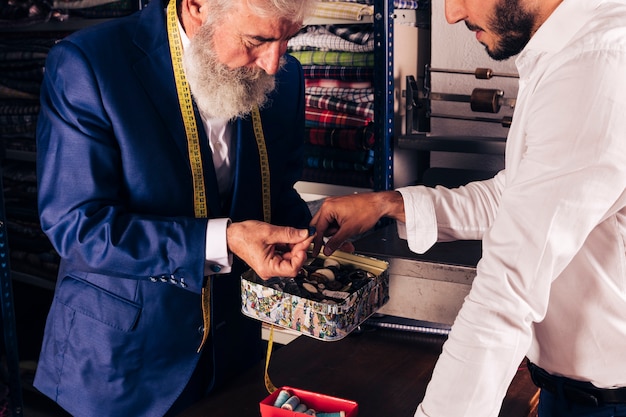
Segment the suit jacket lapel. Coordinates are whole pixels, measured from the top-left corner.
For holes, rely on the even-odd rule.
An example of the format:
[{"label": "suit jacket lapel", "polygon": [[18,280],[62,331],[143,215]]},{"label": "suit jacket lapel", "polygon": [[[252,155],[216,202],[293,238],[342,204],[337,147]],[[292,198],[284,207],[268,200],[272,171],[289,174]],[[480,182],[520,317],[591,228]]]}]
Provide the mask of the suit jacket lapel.
[{"label": "suit jacket lapel", "polygon": [[254,218],[259,220],[263,220],[262,204],[260,203],[262,198],[260,165],[258,149],[254,135],[252,123],[249,117],[245,119],[239,119],[236,124],[236,133],[233,138],[235,142],[236,149],[234,165],[233,195],[230,216],[233,219]]},{"label": "suit jacket lapel", "polygon": [[[189,161],[188,147],[185,130],[180,111],[178,97],[175,84],[173,80],[174,76],[170,55],[165,20],[165,10],[166,4],[157,0],[148,4],[145,11],[141,15],[137,31],[134,38],[135,45],[146,53],[145,58],[137,62],[134,66],[136,77],[143,86],[150,97],[152,103],[160,114],[172,137],[176,141],[182,157],[185,161]],[[209,217],[222,216],[222,211],[219,196],[219,190],[205,131],[199,115],[195,110],[196,121],[200,139],[200,145],[202,157]],[[154,26],[158,26],[160,30],[155,35]]]},{"label": "suit jacket lapel", "polygon": [[[138,61],[134,66],[136,77],[143,86],[146,92],[151,98],[152,103],[158,111],[174,138],[185,138],[184,126],[179,112],[174,111],[179,108],[176,87],[173,81],[173,70],[169,50],[168,40],[165,22],[165,4],[158,0],[148,4],[145,11],[140,15],[140,20],[134,39],[135,44],[146,54],[144,59]],[[181,152],[187,156],[186,140],[177,140]],[[159,28],[158,32],[153,31],[155,26]]]}]

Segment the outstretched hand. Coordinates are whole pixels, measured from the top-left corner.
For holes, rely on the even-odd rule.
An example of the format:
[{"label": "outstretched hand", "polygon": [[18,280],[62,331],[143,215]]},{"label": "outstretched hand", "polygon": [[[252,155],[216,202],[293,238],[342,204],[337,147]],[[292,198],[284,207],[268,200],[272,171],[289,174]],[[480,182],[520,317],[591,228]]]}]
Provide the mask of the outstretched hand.
[{"label": "outstretched hand", "polygon": [[317,256],[323,244],[324,237],[330,236],[324,246],[324,255],[328,256],[338,249],[344,250],[346,246],[353,249],[351,243],[347,241],[351,237],[365,232],[373,228],[381,217],[386,216],[402,220],[404,219],[404,207],[401,195],[394,191],[355,194],[337,197],[330,197],[326,198],[317,212],[313,217],[310,224],[315,227],[317,231],[314,241],[313,256]]},{"label": "outstretched hand", "polygon": [[244,261],[248,266],[254,270],[261,279],[268,279],[272,277],[295,277],[304,264],[307,258],[307,252],[314,236],[310,236],[309,230],[290,227],[275,226],[261,221],[249,220],[241,222],[232,223],[227,229],[227,240],[229,250]]}]

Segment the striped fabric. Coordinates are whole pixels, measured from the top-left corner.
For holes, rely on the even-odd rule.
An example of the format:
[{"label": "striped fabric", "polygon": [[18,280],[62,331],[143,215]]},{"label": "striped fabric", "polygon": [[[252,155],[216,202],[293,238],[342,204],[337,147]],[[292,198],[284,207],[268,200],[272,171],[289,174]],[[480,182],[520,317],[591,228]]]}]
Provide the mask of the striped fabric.
[{"label": "striped fabric", "polygon": [[305,87],[314,87],[333,88],[356,89],[368,89],[372,88],[372,83],[369,81],[347,81],[331,79],[305,79]]},{"label": "striped fabric", "polygon": [[303,65],[304,79],[333,79],[345,81],[373,81],[374,73],[374,69],[371,67],[348,67],[325,65]]},{"label": "striped fabric", "polygon": [[[429,6],[430,0],[423,0],[419,1],[415,0],[394,0],[394,9],[423,9]],[[368,5],[373,5],[375,1],[371,0],[325,0],[323,1],[333,2],[338,1],[350,3],[356,3]]]},{"label": "striped fabric", "polygon": [[314,145],[331,147],[349,150],[372,149],[375,142],[375,135],[371,124],[366,127],[356,128],[335,128],[331,129],[319,128],[306,128],[306,133],[305,138],[306,142]]},{"label": "striped fabric", "polygon": [[374,12],[374,5],[365,5],[357,3],[341,2],[327,2],[323,1],[318,3],[311,15],[315,17],[342,19],[357,21],[361,20],[367,16],[373,16]]},{"label": "striped fabric", "polygon": [[370,120],[374,120],[374,106],[372,102],[358,103],[341,99],[334,96],[320,96],[306,95],[305,99],[307,106],[324,110],[330,110],[338,112],[343,112],[352,115],[356,115]]},{"label": "striped fabric", "polygon": [[328,65],[349,66],[364,67],[362,66],[374,67],[374,52],[369,52],[359,53],[340,51],[295,51],[290,54],[298,59],[302,65]]},{"label": "striped fabric", "polygon": [[316,50],[327,51],[332,50],[336,51],[359,52],[374,52],[374,39],[372,38],[365,44],[358,44],[344,39],[325,30],[316,32],[309,32],[301,33],[289,40],[287,49],[291,52],[295,51]]},{"label": "striped fabric", "polygon": [[374,150],[355,150],[349,151],[341,149],[335,148],[324,147],[307,144],[305,148],[305,166],[311,168],[320,168],[332,170],[344,170],[367,171],[372,168],[374,161]]},{"label": "striped fabric", "polygon": [[305,94],[320,96],[324,96],[328,95],[335,96],[344,100],[360,103],[367,102],[374,102],[374,89],[372,88],[359,89],[341,88],[310,87],[307,88],[305,88]]},{"label": "striped fabric", "polygon": [[305,127],[312,127],[338,128],[343,127],[363,127],[372,122],[371,119],[358,116],[333,111],[314,108],[307,106],[305,109]]},{"label": "striped fabric", "polygon": [[394,8],[399,9],[406,9],[413,10],[422,9],[428,6],[428,1],[403,0],[402,0],[394,0]]},{"label": "striped fabric", "polygon": [[322,0],[320,1],[335,2],[341,2],[356,3],[368,5],[372,5],[374,4],[374,0]]},{"label": "striped fabric", "polygon": [[369,43],[374,37],[374,33],[371,25],[354,24],[352,25],[330,25],[326,27],[328,31],[352,43],[363,45]]},{"label": "striped fabric", "polygon": [[116,2],[117,0],[54,0],[53,3],[53,8],[58,9],[78,9],[94,7]]}]

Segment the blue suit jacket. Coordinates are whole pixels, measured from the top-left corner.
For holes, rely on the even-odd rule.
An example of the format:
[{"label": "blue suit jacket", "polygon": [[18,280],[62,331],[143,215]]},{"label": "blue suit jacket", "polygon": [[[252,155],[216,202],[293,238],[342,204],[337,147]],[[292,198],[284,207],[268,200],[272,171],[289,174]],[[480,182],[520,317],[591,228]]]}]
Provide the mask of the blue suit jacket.
[{"label": "blue suit jacket", "polygon": [[[39,203],[42,227],[62,258],[56,291],[46,328],[34,385],[75,416],[160,416],[168,410],[184,388],[197,363],[202,323],[200,293],[203,282],[206,219],[194,219],[193,192],[185,134],[179,109],[165,27],[164,4],[157,0],[136,14],[78,32],[57,44],[49,53],[42,90],[42,106],[38,128]],[[260,111],[270,165],[272,223],[306,227],[310,218],[309,209],[292,187],[300,177],[304,134],[304,91],[301,66],[291,56],[277,77],[277,90],[272,94],[270,107]],[[262,356],[259,323],[241,315],[239,275],[246,266],[236,265],[233,273],[212,278],[212,333],[213,381],[216,385]],[[234,121],[236,155],[233,192],[229,210],[222,209],[207,139],[198,117],[210,217],[230,217],[234,221],[263,218],[259,156],[250,119]]]}]

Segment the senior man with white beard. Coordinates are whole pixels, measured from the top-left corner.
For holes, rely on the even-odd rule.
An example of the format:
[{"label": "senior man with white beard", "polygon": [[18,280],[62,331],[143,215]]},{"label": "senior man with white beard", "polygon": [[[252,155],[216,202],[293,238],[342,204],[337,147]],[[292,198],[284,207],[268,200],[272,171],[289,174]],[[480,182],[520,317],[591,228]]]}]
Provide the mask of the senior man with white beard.
[{"label": "senior man with white beard", "polygon": [[40,218],[41,226],[62,258],[35,379],[35,386],[74,416],[172,416],[263,357],[260,325],[240,314],[239,275],[250,266],[262,277],[295,275],[304,262],[309,242],[310,211],[293,187],[302,169],[304,126],[304,86],[301,66],[285,53],[288,39],[298,32],[313,0],[181,0],[170,3],[154,0],[140,12],[80,31],[59,42],[49,53],[41,94],[41,109],[37,133]]}]

